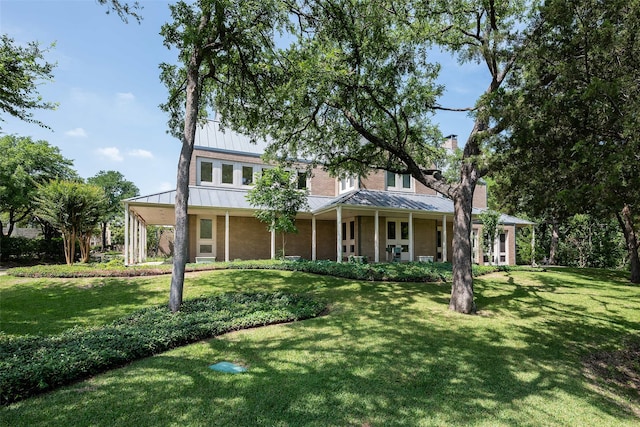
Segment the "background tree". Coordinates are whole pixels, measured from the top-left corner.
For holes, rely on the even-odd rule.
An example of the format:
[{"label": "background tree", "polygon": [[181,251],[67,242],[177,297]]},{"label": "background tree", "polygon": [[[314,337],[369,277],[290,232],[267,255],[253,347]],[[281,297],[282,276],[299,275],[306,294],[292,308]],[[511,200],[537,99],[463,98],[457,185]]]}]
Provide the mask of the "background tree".
[{"label": "background tree", "polygon": [[[530,178],[536,170],[538,176],[549,178],[551,204],[570,218],[577,213],[587,213],[602,221],[615,216],[624,234],[631,267],[631,282],[640,283],[640,262],[638,255],[637,209],[640,202],[640,134],[635,116],[640,103],[640,42],[637,35],[640,30],[640,2],[581,0],[564,1],[553,0],[546,2],[542,10],[540,28],[524,53],[521,71],[509,85],[514,89],[509,100],[502,107],[510,119],[510,137],[505,139],[498,149],[511,161],[516,161],[516,153],[528,153],[521,157],[518,173]],[[527,151],[532,138],[536,141],[535,150]],[[539,197],[532,197],[535,203],[545,204]],[[512,170],[508,180],[514,180],[516,170]]]},{"label": "background tree", "polygon": [[[34,42],[29,43],[25,48],[15,44],[14,40],[4,33],[0,38],[0,111],[3,115],[7,114],[28,122],[35,123],[43,127],[48,127],[41,122],[33,118],[33,109],[55,109],[57,104],[44,101],[37,91],[37,87],[41,80],[48,81],[53,79],[52,71],[55,65],[44,61],[44,55],[49,49],[42,49],[38,43]],[[1,115],[0,121],[4,121]]]},{"label": "background tree", "polygon": [[124,207],[121,200],[139,195],[139,190],[134,183],[125,179],[121,172],[115,171],[99,171],[95,176],[87,179],[87,183],[99,186],[103,189],[106,200],[106,207],[101,222],[101,242],[102,250],[105,250],[106,244],[107,228],[111,222],[123,216],[124,212]]},{"label": "background tree", "polygon": [[34,141],[29,137],[20,137],[13,135],[0,137],[0,197],[0,238],[11,236],[16,223],[29,219],[35,208],[35,195],[38,185],[43,184],[52,179],[70,179],[78,176],[72,168],[73,162],[63,157],[58,148],[50,145],[45,141]]},{"label": "background tree", "polygon": [[89,259],[90,248],[89,244],[91,236],[99,223],[106,202],[102,188],[97,186],[74,181],[53,180],[47,184],[39,186],[36,197],[37,203],[36,214],[60,230],[63,237],[66,263],[71,266],[75,260],[75,254],[76,240],[80,241],[81,260],[86,263]]},{"label": "background tree", "polygon": [[182,142],[178,166],[175,207],[175,230],[174,255],[169,306],[173,312],[179,310],[182,300],[185,267],[188,257],[188,220],[187,216],[189,171],[198,119],[204,119],[207,115],[206,107],[214,107],[213,96],[218,94],[228,78],[242,68],[256,62],[255,57],[260,56],[263,50],[273,48],[272,30],[280,12],[276,7],[277,2],[266,0],[200,0],[193,2],[180,1],[170,6],[173,22],[164,25],[161,31],[166,47],[178,49],[181,67],[163,63],[161,78],[169,90],[169,99],[162,107],[169,115],[169,132]]},{"label": "background tree", "polygon": [[[217,105],[223,119],[240,131],[259,137],[269,136],[274,140],[267,153],[281,160],[304,158],[324,166],[334,175],[349,173],[362,176],[376,168],[411,175],[419,182],[449,197],[454,202],[453,279],[450,309],[464,313],[474,312],[471,248],[471,218],[473,193],[478,180],[488,171],[486,161],[488,148],[501,127],[495,126],[487,102],[496,96],[515,62],[526,24],[525,17],[531,2],[517,1],[440,1],[428,2],[400,1],[301,0],[289,3],[294,40],[288,48],[263,58],[263,62],[248,69],[249,73],[236,72]],[[489,81],[485,94],[460,110],[474,115],[475,123],[463,149],[456,183],[449,182],[431,166],[442,156],[440,131],[429,120],[434,111],[443,107],[437,102],[444,89],[435,82],[441,66],[429,62],[428,54],[435,47],[452,52],[462,62],[480,62],[487,66]]]},{"label": "background tree", "polygon": [[247,199],[251,205],[257,209],[254,214],[262,222],[266,224],[269,231],[282,234],[282,258],[286,254],[285,250],[286,234],[299,232],[294,222],[298,212],[308,208],[306,193],[298,188],[297,175],[280,167],[264,170],[255,183],[254,187],[248,191]]}]

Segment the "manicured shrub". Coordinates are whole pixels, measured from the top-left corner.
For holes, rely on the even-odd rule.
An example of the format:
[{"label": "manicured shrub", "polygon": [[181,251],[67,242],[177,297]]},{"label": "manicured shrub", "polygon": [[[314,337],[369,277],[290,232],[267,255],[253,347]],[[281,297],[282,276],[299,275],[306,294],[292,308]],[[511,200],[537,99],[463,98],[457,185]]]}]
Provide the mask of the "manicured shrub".
[{"label": "manicured shrub", "polygon": [[325,305],[307,296],[277,292],[252,294],[226,294],[210,298],[201,298],[184,302],[180,312],[172,314],[166,306],[158,306],[141,310],[105,326],[92,328],[73,328],[58,335],[45,337],[0,335],[0,404],[4,405],[27,397],[125,364],[137,359],[150,356],[173,348],[234,330],[315,317],[324,310]]}]

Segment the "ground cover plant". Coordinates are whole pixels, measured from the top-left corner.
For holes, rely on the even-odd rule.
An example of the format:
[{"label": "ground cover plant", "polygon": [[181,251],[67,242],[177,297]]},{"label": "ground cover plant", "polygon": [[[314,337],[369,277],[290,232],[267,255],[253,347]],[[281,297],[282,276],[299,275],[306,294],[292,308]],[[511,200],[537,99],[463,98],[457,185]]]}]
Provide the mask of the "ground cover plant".
[{"label": "ground cover plant", "polygon": [[[494,273],[477,278],[475,284],[479,313],[474,316],[456,314],[447,309],[450,287],[444,283],[372,282],[284,271],[232,270],[190,273],[185,284],[185,299],[228,292],[305,292],[329,302],[328,315],[309,320],[241,331],[181,347],[60,389],[0,408],[0,423],[13,426],[112,425],[211,425],[410,426],[455,425],[512,426],[564,425],[632,426],[640,423],[640,396],[623,382],[608,382],[589,368],[589,361],[603,353],[614,355],[628,347],[640,329],[640,289],[629,285],[624,271],[558,269],[547,271],[514,271]],[[108,313],[121,304],[131,311],[167,300],[168,276],[107,279],[28,279],[0,276],[3,331],[19,334],[19,323],[29,333],[47,330],[69,327],[64,318],[84,319],[87,324],[102,325],[110,321]],[[222,360],[236,361],[249,369],[246,373],[235,375],[212,372],[207,366]],[[16,300],[40,302],[32,320],[14,319]],[[67,311],[53,309],[55,316],[40,318],[37,313],[65,304]],[[97,304],[102,291],[105,295],[105,306]],[[5,318],[5,306],[11,307],[11,315]]]},{"label": "ground cover plant", "polygon": [[[424,263],[420,262],[404,263],[377,263],[373,264],[348,262],[339,263],[331,261],[311,261],[305,260],[297,261],[275,260],[250,260],[241,261],[195,264],[189,264],[185,267],[187,272],[215,270],[222,269],[264,269],[298,271],[352,279],[378,281],[427,282],[439,282],[451,280],[452,276],[452,268],[451,263]],[[69,265],[42,265],[26,267],[16,267],[8,270],[8,274],[18,277],[30,277],[34,278],[49,277],[67,278],[90,277],[129,277],[171,274],[172,268],[170,264],[125,266],[119,259],[106,263],[94,263]],[[531,269],[527,266],[513,266],[473,265],[473,271],[474,277],[500,270]]]},{"label": "ground cover plant", "polygon": [[179,313],[172,314],[166,305],[142,309],[106,325],[90,328],[76,327],[54,336],[7,336],[0,333],[0,404],[6,404],[125,364],[138,359],[160,353],[176,347],[235,330],[314,317],[324,309],[324,305],[306,296],[277,292],[273,293],[234,293],[185,301]]}]

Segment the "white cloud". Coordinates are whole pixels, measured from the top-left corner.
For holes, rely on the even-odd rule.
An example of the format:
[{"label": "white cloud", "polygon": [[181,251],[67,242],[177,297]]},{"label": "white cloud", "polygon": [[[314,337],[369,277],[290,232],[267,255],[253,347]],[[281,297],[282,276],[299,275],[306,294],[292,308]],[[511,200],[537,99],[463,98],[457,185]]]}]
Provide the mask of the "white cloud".
[{"label": "white cloud", "polygon": [[123,157],[120,152],[118,148],[114,147],[106,147],[104,148],[100,148],[96,150],[100,155],[109,159],[113,161],[119,161],[117,162],[123,161]]},{"label": "white cloud", "polygon": [[86,138],[88,135],[84,129],[82,128],[74,128],[76,129],[72,129],[65,132],[65,135],[76,138]]},{"label": "white cloud", "polygon": [[176,186],[175,183],[163,182],[162,181],[159,185],[159,190],[165,192],[163,191],[175,190]]},{"label": "white cloud", "polygon": [[136,149],[128,151],[128,155],[133,157],[150,158],[154,158],[153,154],[149,151],[141,149]]},{"label": "white cloud", "polygon": [[117,93],[117,100],[120,102],[130,102],[135,100],[135,96],[130,92],[125,92],[127,93]]}]

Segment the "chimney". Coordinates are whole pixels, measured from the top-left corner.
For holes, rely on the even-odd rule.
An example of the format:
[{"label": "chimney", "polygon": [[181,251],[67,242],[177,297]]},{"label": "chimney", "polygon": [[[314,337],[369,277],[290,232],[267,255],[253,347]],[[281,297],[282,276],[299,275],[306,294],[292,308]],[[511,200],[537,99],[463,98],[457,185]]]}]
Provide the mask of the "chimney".
[{"label": "chimney", "polygon": [[443,147],[449,151],[454,151],[458,148],[457,141],[457,135],[453,134],[450,135],[445,138],[447,138],[443,145]]}]

